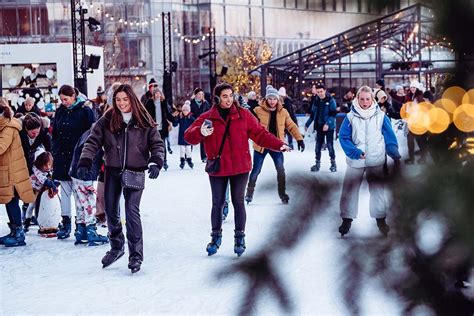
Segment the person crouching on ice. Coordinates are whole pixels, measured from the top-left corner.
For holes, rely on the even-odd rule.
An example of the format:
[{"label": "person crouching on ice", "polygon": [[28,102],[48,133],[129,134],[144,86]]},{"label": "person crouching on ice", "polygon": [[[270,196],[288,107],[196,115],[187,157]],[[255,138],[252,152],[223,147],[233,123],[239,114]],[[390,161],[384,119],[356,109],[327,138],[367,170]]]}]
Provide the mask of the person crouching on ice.
[{"label": "person crouching on ice", "polygon": [[248,110],[239,106],[233,96],[234,91],[231,85],[223,83],[216,86],[214,90],[215,103],[210,110],[200,115],[186,131],[184,137],[187,142],[194,145],[203,142],[207,158],[206,171],[209,175],[212,197],[211,222],[212,226],[211,241],[207,246],[206,250],[209,256],[216,253],[222,242],[222,212],[224,205],[227,185],[230,181],[230,189],[235,219],[234,252],[240,257],[246,248],[244,239],[245,235],[246,213],[244,199],[245,188],[251,168],[251,159],[249,150],[248,139],[252,139],[256,144],[274,151],[289,151],[289,147],[281,140],[266,130]]},{"label": "person crouching on ice", "polygon": [[370,198],[369,208],[371,217],[376,219],[379,231],[386,236],[389,231],[389,227],[386,223],[387,205],[384,194],[384,174],[383,167],[387,154],[394,160],[398,167],[400,157],[397,140],[389,119],[376,103],[371,87],[362,86],[358,91],[351,110],[343,122],[339,133],[340,143],[346,155],[347,167],[344,180],[340,203],[341,216],[343,220],[342,225],[338,228],[342,237],[349,232],[353,220],[357,217],[358,209],[359,191],[364,173],[366,173],[366,178],[369,186]]},{"label": "person crouching on ice", "polygon": [[[304,151],[305,145],[302,136],[298,129],[298,127],[291,118],[289,112],[285,109],[280,101],[277,90],[271,86],[267,86],[266,90],[266,94],[260,105],[254,109],[254,113],[262,126],[271,133],[283,141],[285,137],[285,128],[297,141],[299,151]],[[286,192],[286,187],[284,163],[284,158],[283,153],[269,150],[261,147],[254,143],[253,167],[249,177],[245,199],[249,204],[252,200],[257,178],[261,171],[266,155],[269,154],[274,162],[277,173],[278,193],[281,200],[284,204],[288,203],[289,197]]]}]

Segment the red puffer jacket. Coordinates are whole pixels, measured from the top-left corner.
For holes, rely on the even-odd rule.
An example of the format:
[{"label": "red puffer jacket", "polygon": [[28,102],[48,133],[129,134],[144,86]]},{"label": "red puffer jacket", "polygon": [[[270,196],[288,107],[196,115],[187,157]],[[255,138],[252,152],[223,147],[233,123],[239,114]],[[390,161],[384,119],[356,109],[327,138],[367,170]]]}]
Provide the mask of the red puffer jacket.
[{"label": "red puffer jacket", "polygon": [[[248,140],[249,138],[259,145],[274,151],[279,151],[284,142],[279,139],[267,131],[248,110],[234,105],[231,108],[229,115],[231,122],[227,138],[225,142],[221,158],[219,172],[212,174],[212,176],[230,176],[250,172],[252,166]],[[206,154],[209,159],[214,159],[218,154],[225,130],[225,122],[220,115],[217,107],[215,104],[210,110],[202,114],[186,131],[183,138],[189,143],[195,145],[203,141]],[[207,137],[203,136],[200,131],[202,125],[205,119],[211,120],[213,124],[214,130],[213,134]]]}]

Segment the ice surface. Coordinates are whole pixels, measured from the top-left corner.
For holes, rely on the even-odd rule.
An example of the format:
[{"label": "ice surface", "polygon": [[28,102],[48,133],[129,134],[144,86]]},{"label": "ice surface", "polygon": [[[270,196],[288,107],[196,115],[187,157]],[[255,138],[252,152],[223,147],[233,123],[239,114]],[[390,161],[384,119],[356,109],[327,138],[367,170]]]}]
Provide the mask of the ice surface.
[{"label": "ice surface", "polygon": [[[216,255],[208,258],[205,248],[209,241],[211,197],[208,179],[196,147],[193,154],[195,170],[179,169],[179,147],[173,145],[174,154],[168,155],[169,171],[162,171],[157,180],[147,180],[141,206],[141,213],[144,230],[144,262],[140,272],[132,276],[127,266],[127,255],[106,269],[102,269],[100,261],[109,246],[88,247],[83,245],[74,246],[73,236],[66,240],[47,239],[37,236],[35,226],[27,234],[27,246],[15,248],[0,247],[0,315],[50,314],[107,314],[120,315],[155,314],[235,314],[238,310],[242,292],[249,282],[239,276],[222,280],[215,279],[217,272],[228,269],[231,264],[239,260],[233,252],[233,212],[231,207],[228,219],[223,226],[223,244]],[[339,201],[335,200],[329,216],[321,219],[313,230],[295,250],[280,256],[278,268],[289,291],[295,307],[294,313],[306,315],[347,315],[339,285],[340,256],[346,244],[337,233],[339,222]],[[265,243],[271,242],[266,237],[275,222],[291,209],[292,199],[289,205],[281,205],[276,188],[276,174],[271,158],[267,157],[258,181],[253,202],[247,208],[247,250],[243,256],[255,255]],[[369,284],[363,298],[363,315],[400,315],[401,310],[398,302],[377,289],[375,284]],[[288,179],[300,172],[307,173],[314,162],[314,138],[306,138],[306,150],[303,154],[296,151],[284,154]],[[367,184],[362,185],[358,219],[353,222],[352,236],[369,236],[378,234],[374,220],[369,217]],[[345,168],[345,158],[338,142],[335,142],[338,169],[337,173],[329,173],[329,153],[323,150],[321,171],[313,176],[337,178],[342,184]],[[283,313],[272,296],[266,295],[259,300],[256,312],[263,315]],[[6,212],[3,204],[0,208],[0,235],[8,233]],[[271,183],[272,189],[262,190],[263,183]],[[291,198],[295,194],[290,186],[288,192]],[[105,234],[106,230],[100,227],[99,232]],[[400,147],[406,146],[403,139]]]}]

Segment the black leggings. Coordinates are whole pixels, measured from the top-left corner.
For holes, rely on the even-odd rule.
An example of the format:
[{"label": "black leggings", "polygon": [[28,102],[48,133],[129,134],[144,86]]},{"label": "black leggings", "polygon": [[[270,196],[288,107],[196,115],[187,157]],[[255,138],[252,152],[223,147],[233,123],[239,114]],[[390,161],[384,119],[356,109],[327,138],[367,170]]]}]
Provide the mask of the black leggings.
[{"label": "black leggings", "polygon": [[230,181],[230,190],[232,202],[234,210],[235,230],[245,230],[246,218],[246,213],[244,199],[245,190],[249,174],[247,173],[231,176],[209,176],[212,194],[212,205],[211,218],[212,230],[220,230],[222,227],[222,210],[224,205],[227,186]]}]

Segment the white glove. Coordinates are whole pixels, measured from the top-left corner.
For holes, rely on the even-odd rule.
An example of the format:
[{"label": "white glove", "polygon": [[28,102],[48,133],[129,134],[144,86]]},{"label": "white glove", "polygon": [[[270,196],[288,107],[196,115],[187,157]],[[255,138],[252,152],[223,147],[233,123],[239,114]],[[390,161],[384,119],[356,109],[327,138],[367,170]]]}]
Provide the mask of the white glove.
[{"label": "white glove", "polygon": [[200,130],[202,135],[205,137],[206,137],[212,134],[214,129],[213,127],[209,128],[207,127],[205,123],[203,123]]}]

